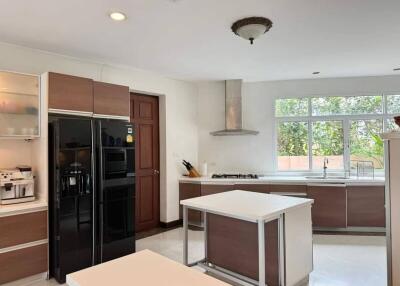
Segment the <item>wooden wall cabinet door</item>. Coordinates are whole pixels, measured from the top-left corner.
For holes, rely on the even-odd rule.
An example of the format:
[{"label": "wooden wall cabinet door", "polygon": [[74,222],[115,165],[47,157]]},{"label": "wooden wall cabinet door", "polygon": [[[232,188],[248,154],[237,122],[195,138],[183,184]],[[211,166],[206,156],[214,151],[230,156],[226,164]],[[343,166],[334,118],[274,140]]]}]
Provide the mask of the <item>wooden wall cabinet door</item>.
[{"label": "wooden wall cabinet door", "polygon": [[[193,198],[202,196],[201,195],[201,184],[181,183],[179,185],[179,201]],[[202,216],[200,211],[192,210],[188,209],[188,220],[189,224],[196,225],[201,225],[202,220]],[[179,203],[180,217],[181,220],[183,216],[182,206]]]},{"label": "wooden wall cabinet door", "polygon": [[347,196],[348,204],[347,208],[348,222],[348,226],[363,227],[385,227],[385,190],[384,186],[347,186]]},{"label": "wooden wall cabinet door", "polygon": [[269,185],[267,184],[235,184],[234,187],[235,190],[239,190],[256,192],[263,193],[268,193],[269,191]]},{"label": "wooden wall cabinet door", "polygon": [[48,88],[49,100],[48,98],[49,109],[53,109],[73,111],[84,112],[93,112],[93,80],[85,78],[49,72],[49,77]]},{"label": "wooden wall cabinet door", "polygon": [[309,198],[314,199],[314,203],[312,207],[312,215],[313,227],[334,228],[347,228],[347,219],[346,206],[347,202],[346,197],[346,185],[327,185],[321,184],[319,185],[308,185],[308,194]]},{"label": "wooden wall cabinet door", "polygon": [[93,85],[94,105],[94,114],[106,115],[119,116],[130,117],[130,98],[129,87],[125,86],[118,85],[94,81]]},{"label": "wooden wall cabinet door", "polygon": [[202,184],[201,187],[201,196],[203,196],[215,194],[228,191],[234,190],[235,185],[234,184],[228,185],[229,184],[224,185],[208,184],[210,185],[204,184]]}]

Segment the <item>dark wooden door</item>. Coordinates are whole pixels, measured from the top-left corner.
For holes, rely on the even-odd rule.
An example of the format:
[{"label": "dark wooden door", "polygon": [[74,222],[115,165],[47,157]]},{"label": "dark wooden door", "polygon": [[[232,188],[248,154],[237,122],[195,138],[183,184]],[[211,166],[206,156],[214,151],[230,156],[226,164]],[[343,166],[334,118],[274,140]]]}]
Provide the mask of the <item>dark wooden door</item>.
[{"label": "dark wooden door", "polygon": [[135,159],[136,171],[136,212],[135,216],[136,224],[136,231],[142,231],[151,229],[158,226],[160,222],[160,212],[159,191],[160,187],[159,184],[160,178],[159,165],[159,108],[158,97],[131,93],[131,121],[135,127],[136,141]]}]

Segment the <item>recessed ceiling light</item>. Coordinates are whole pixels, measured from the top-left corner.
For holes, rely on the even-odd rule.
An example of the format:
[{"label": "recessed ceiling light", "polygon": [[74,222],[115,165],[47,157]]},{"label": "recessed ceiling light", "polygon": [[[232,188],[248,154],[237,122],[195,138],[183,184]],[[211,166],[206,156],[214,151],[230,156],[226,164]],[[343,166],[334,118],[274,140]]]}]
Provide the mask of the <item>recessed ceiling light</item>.
[{"label": "recessed ceiling light", "polygon": [[317,71],[312,73],[313,75],[317,75],[321,73]]},{"label": "recessed ceiling light", "polygon": [[393,71],[400,71],[400,68],[394,68]]},{"label": "recessed ceiling light", "polygon": [[127,18],[125,14],[121,12],[113,12],[109,14],[110,18],[115,21],[123,21],[127,19],[125,18]]}]

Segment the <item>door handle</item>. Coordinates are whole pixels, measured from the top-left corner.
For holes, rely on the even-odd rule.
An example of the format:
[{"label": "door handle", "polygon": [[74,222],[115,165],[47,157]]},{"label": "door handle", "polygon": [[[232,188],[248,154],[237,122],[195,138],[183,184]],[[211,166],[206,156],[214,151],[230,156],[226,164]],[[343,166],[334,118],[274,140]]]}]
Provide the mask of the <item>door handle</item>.
[{"label": "door handle", "polygon": [[158,170],[154,170],[154,174],[156,175],[160,174],[160,171]]}]

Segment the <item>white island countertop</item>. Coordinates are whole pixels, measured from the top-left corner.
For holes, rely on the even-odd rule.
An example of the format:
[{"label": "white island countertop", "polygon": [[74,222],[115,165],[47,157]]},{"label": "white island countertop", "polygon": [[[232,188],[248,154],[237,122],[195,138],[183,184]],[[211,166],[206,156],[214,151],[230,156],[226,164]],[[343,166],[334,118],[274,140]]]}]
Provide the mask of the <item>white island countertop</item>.
[{"label": "white island countertop", "polygon": [[230,286],[225,283],[198,271],[185,266],[148,250],[145,250],[113,260],[67,275],[66,282],[69,286],[156,286]]},{"label": "white island countertop", "polygon": [[369,177],[362,178],[352,177],[344,179],[342,178],[328,178],[326,179],[308,178],[305,176],[294,176],[272,175],[270,176],[261,176],[257,179],[217,179],[209,177],[191,178],[184,176],[180,178],[179,182],[183,183],[204,184],[215,184],[219,185],[232,184],[289,184],[297,185],[318,184],[343,184],[355,186],[385,186],[385,177],[377,177],[373,178]]},{"label": "white island countertop", "polygon": [[180,201],[181,205],[186,206],[192,209],[197,209],[203,211],[207,211],[211,213],[230,217],[253,222],[257,222],[259,220],[267,220],[275,218],[281,214],[289,211],[292,209],[312,204],[315,201],[311,199],[298,198],[267,194],[252,192],[237,190],[236,190],[195,198]]}]

